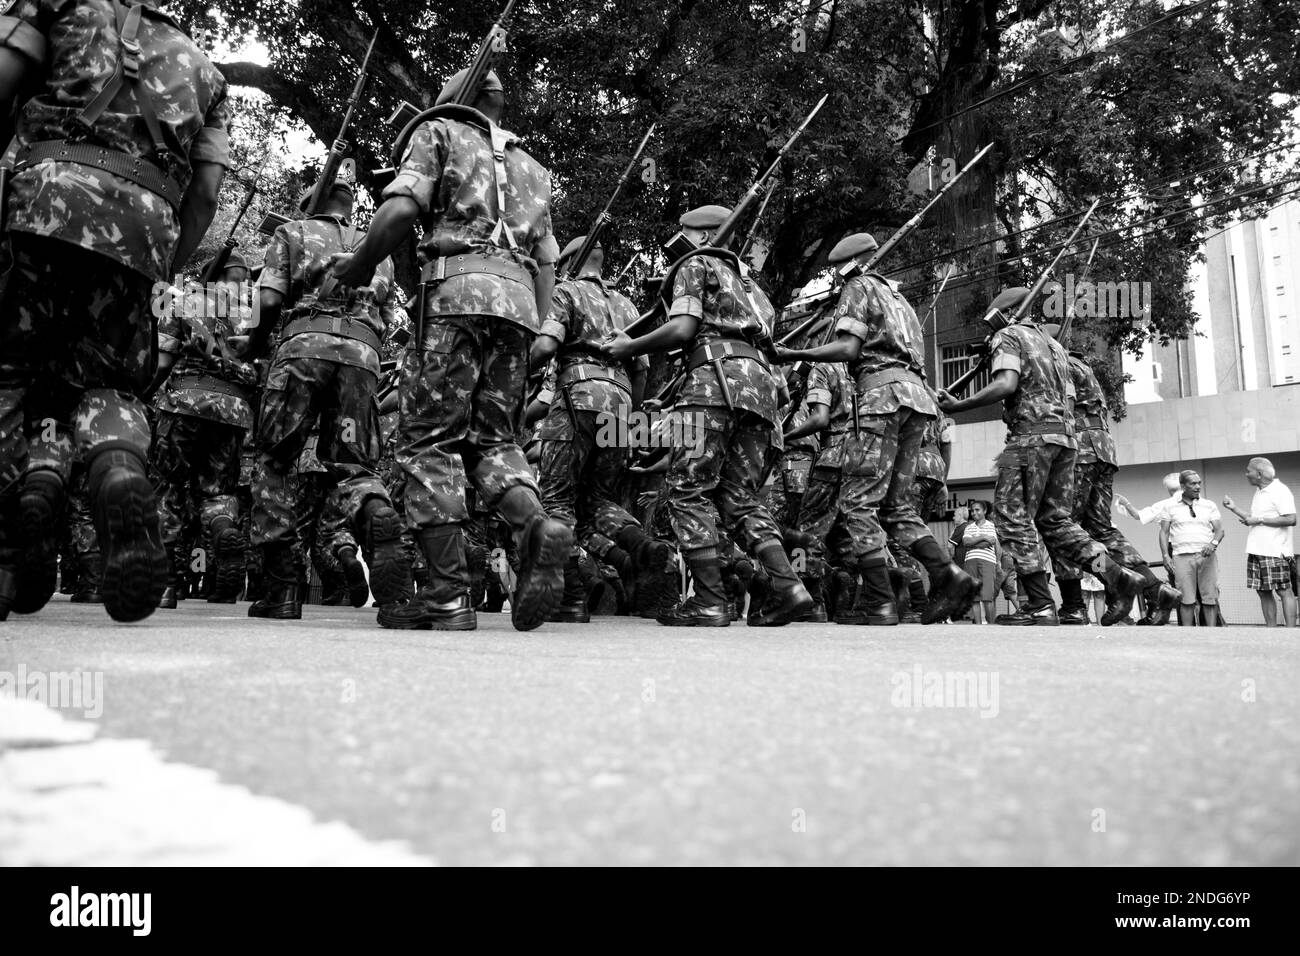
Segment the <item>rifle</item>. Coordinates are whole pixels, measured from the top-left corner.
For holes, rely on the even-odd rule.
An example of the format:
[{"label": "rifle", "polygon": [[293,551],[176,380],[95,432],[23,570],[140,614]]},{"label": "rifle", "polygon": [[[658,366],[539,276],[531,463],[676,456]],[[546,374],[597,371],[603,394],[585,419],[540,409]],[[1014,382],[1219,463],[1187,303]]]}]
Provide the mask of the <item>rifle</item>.
[{"label": "rifle", "polygon": [[[477,49],[465,77],[452,96],[441,106],[454,105],[472,107],[484,78],[493,68],[497,59],[507,48],[508,31],[507,27],[517,0],[508,0],[506,7],[493,24]],[[408,101],[402,101],[385,123],[400,130],[391,154],[391,167],[373,171],[375,176],[383,176],[393,173],[400,164],[405,147],[418,125],[427,119],[433,108],[422,110]]]},{"label": "rifle", "polygon": [[777,184],[774,179],[769,185],[752,223],[750,230],[740,251],[738,257],[743,260],[748,253],[757,235],[757,231]]},{"label": "rifle", "polygon": [[[823,107],[830,94],[826,94],[821,98],[780,149],[771,164],[755,181],[713,235],[711,246],[699,247],[679,231],[664,247],[673,263],[665,276],[664,285],[670,282],[677,264],[685,257],[698,252],[727,253],[729,244],[739,225],[748,214],[781,162]],[[623,330],[634,338],[640,330],[653,323],[668,308],[664,298],[664,291],[662,287],[653,307]]]},{"label": "rifle", "polygon": [[644,253],[638,252],[632,257],[620,272],[614,281],[613,285],[618,286],[632,269],[635,264],[644,258]]},{"label": "rifle", "polygon": [[566,278],[571,280],[576,279],[586,261],[598,242],[602,233],[611,220],[610,210],[640,159],[657,124],[652,123],[616,184],[614,190],[602,211],[598,215],[587,233],[583,244],[575,255],[571,257],[566,270]]},{"label": "rifle", "polygon": [[[346,137],[350,129],[353,115],[363,93],[368,77],[368,67],[378,35],[377,29],[370,42],[362,62],[360,73],[349,97],[339,132],[332,145],[306,206],[306,215],[311,216],[319,213],[328,199],[349,147]],[[276,227],[291,221],[288,217],[270,212],[259,226],[259,231],[268,234],[274,233]]]},{"label": "rifle", "polygon": [[[1062,257],[1091,218],[1101,200],[1094,200],[1079,223],[1048,266],[1039,276],[1034,285],[1013,314],[1007,321],[1008,326],[1019,322],[1030,310]],[[969,385],[992,361],[992,350],[987,350],[976,364],[944,390],[955,397],[960,397]]]},{"label": "rifle", "polygon": [[[1077,306],[1077,297],[1070,305],[1058,335],[1058,341],[1068,350],[1068,340]],[[1093,244],[1080,279],[1080,284],[1085,282],[1100,242],[1099,236]]]},{"label": "rifle", "polygon": [[237,245],[235,234],[245,215],[257,190],[263,170],[271,154],[268,148],[252,182],[247,185],[244,198],[223,245],[202,275],[202,282],[206,285],[216,282],[224,271],[231,255]]}]

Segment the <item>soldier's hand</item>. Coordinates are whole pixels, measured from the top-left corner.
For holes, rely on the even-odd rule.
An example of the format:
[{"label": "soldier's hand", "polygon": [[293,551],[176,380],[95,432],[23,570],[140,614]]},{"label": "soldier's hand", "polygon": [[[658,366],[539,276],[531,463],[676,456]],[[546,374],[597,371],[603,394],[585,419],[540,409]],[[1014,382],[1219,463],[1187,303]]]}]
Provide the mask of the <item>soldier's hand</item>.
[{"label": "soldier's hand", "polygon": [[784,365],[791,364],[797,360],[794,354],[794,350],[780,345],[776,345],[774,351],[773,363],[780,365]]},{"label": "soldier's hand", "polygon": [[615,333],[601,344],[601,350],[616,360],[623,361],[633,357],[633,340],[624,332],[620,331]]},{"label": "soldier's hand", "polygon": [[937,389],[938,402],[940,409],[946,413],[952,412],[957,404],[958,400],[944,389]]},{"label": "soldier's hand", "polygon": [[368,274],[364,274],[355,267],[356,260],[353,253],[343,252],[338,252],[331,255],[326,266],[328,272],[333,275],[339,284],[355,288],[361,288],[369,285],[373,277],[373,270]]}]

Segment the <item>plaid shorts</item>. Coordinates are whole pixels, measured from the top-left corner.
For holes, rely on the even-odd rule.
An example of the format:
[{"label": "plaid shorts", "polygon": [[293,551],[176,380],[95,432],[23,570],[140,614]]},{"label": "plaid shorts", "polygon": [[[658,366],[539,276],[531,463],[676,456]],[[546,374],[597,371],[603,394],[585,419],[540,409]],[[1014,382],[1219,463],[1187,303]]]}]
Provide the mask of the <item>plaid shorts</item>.
[{"label": "plaid shorts", "polygon": [[1249,554],[1247,562],[1247,588],[1263,591],[1284,590],[1290,589],[1292,584],[1292,559],[1285,557],[1272,557]]}]

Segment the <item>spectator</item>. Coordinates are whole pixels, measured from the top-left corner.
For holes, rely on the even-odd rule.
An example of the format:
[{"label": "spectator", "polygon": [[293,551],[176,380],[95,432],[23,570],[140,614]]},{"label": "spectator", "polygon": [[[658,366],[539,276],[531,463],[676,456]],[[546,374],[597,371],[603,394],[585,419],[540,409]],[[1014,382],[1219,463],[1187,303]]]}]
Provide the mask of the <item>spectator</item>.
[{"label": "spectator", "polygon": [[1182,494],[1179,472],[1171,472],[1164,477],[1163,482],[1168,497],[1140,510],[1135,509],[1125,496],[1116,493],[1114,500],[1115,506],[1135,520],[1139,521],[1145,525],[1161,519],[1166,508],[1179,500]]},{"label": "spectator", "polygon": [[976,624],[991,624],[993,620],[994,601],[997,587],[996,532],[994,525],[987,517],[989,506],[986,501],[972,501],[969,507],[970,519],[964,526],[961,542],[965,550],[964,569],[979,583],[980,591],[975,608]]},{"label": "spectator", "polygon": [[1080,581],[1081,590],[1085,597],[1090,623],[1099,624],[1105,609],[1105,595],[1104,584],[1091,574],[1085,571]]},{"label": "spectator", "polygon": [[966,506],[958,505],[954,510],[954,527],[949,539],[950,551],[953,561],[960,566],[964,566],[965,549],[962,543],[962,538],[968,518],[968,510]]},{"label": "spectator", "polygon": [[1274,467],[1268,459],[1256,456],[1247,463],[1246,480],[1256,488],[1249,514],[1237,508],[1230,496],[1223,497],[1224,506],[1250,528],[1246,541],[1247,563],[1247,586],[1258,591],[1266,626],[1277,626],[1277,604],[1274,598],[1274,591],[1281,601],[1285,626],[1294,627],[1297,622],[1297,599],[1292,589],[1293,529],[1296,523],[1295,499],[1287,486],[1277,479]]},{"label": "spectator", "polygon": [[1160,530],[1160,550],[1172,568],[1176,587],[1181,591],[1179,621],[1184,627],[1193,625],[1198,594],[1205,626],[1216,626],[1218,616],[1217,549],[1224,534],[1219,510],[1211,500],[1201,498],[1202,480],[1197,471],[1187,470],[1180,473],[1181,493],[1177,501],[1165,505]]}]

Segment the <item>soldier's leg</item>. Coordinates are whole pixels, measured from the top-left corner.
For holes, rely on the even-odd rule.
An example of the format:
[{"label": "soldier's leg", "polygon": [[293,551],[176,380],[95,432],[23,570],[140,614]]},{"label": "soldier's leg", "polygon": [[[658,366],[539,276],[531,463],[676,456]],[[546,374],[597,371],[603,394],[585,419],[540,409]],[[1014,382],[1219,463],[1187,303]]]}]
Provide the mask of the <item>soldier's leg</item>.
[{"label": "soldier's leg", "polygon": [[185,545],[183,531],[184,519],[187,512],[190,478],[190,467],[186,457],[187,448],[183,439],[185,432],[185,416],[160,411],[148,464],[150,478],[154,485],[159,504],[162,540],[169,560],[169,582],[160,603],[161,607],[174,608],[181,591],[189,559],[188,549]]},{"label": "soldier's leg", "polygon": [[1030,623],[1051,624],[1056,621],[1055,610],[1047,580],[1046,569],[1042,562],[1039,534],[1032,517],[1037,513],[1046,471],[1036,461],[1034,454],[1038,449],[1010,444],[997,459],[998,472],[994,496],[994,523],[999,543],[1014,564],[1018,581],[1024,586],[1027,595],[1025,608],[999,617],[997,623],[1022,625]]},{"label": "soldier's leg", "polygon": [[261,550],[267,584],[265,596],[250,606],[249,616],[276,619],[296,619],[302,617],[293,547],[298,539],[299,517],[292,478],[299,458],[308,441],[321,405],[320,395],[332,377],[334,364],[317,359],[276,357],[269,371],[263,393],[257,431],[258,460],[254,473],[252,490],[251,543]]},{"label": "soldier's leg", "polygon": [[1114,464],[1097,461],[1076,469],[1077,478],[1075,491],[1076,499],[1081,504],[1079,521],[1090,536],[1104,545],[1115,562],[1141,575],[1144,581],[1143,596],[1147,612],[1139,623],[1156,626],[1165,622],[1180,600],[1179,592],[1159,579],[1138,550],[1115,526],[1113,521],[1114,479],[1118,469]]},{"label": "soldier's leg", "polygon": [[899,623],[885,555],[887,538],[879,519],[879,507],[889,489],[890,476],[889,469],[897,455],[898,429],[893,415],[872,415],[861,418],[857,433],[850,435],[846,443],[844,475],[839,505],[846,530],[853,541],[853,570],[861,575],[861,603],[865,609],[865,623],[887,625]]},{"label": "soldier's leg", "polygon": [[548,619],[555,622],[587,623],[590,619],[576,530],[581,513],[585,525],[590,525],[589,510],[585,500],[592,490],[593,464],[595,448],[596,412],[587,410],[569,412],[560,401],[542,427],[538,476],[543,508],[552,518],[565,524],[576,535],[565,562],[563,594]]},{"label": "soldier's leg", "polygon": [[215,603],[234,603],[242,590],[244,581],[244,554],[246,543],[240,524],[241,513],[236,493],[240,474],[240,451],[244,430],[223,422],[205,421],[201,430],[205,438],[206,453],[202,458],[193,482],[197,493],[202,545],[207,551],[207,565],[215,580],[207,601]]},{"label": "soldier's leg", "polygon": [[1073,449],[1047,445],[1036,449],[1037,461],[1045,472],[1041,480],[1042,491],[1035,520],[1048,551],[1096,574],[1106,586],[1107,610],[1100,623],[1107,626],[1125,618],[1145,583],[1140,575],[1123,567],[1110,557],[1104,544],[1094,541],[1083,528],[1070,518],[1074,495],[1075,453]]},{"label": "soldier's leg", "polygon": [[734,420],[725,409],[688,406],[678,410],[680,414],[704,424],[694,443],[681,443],[670,451],[665,481],[663,502],[693,581],[694,595],[659,617],[660,623],[671,626],[730,626],[718,548],[719,538],[713,498],[726,460]]},{"label": "soldier's leg", "polygon": [[354,606],[364,605],[367,595],[365,574],[355,556],[358,538],[370,569],[369,586],[381,607],[409,599],[413,593],[410,561],[402,540],[404,522],[392,505],[377,469],[381,452],[379,412],[374,399],[379,380],[368,370],[348,365],[336,365],[330,394],[322,412],[322,445],[327,453],[321,458],[336,483],[348,524],[333,537],[332,548],[347,576]]},{"label": "soldier's leg", "polygon": [[742,547],[761,564],[771,582],[771,591],[758,614],[749,616],[748,623],[757,626],[780,626],[795,620],[811,610],[815,602],[790,563],[783,541],[781,530],[760,500],[759,480],[766,454],[771,445],[771,425],[759,416],[746,412],[735,415],[736,425],[731,432],[715,495],[718,510],[728,530]]}]

